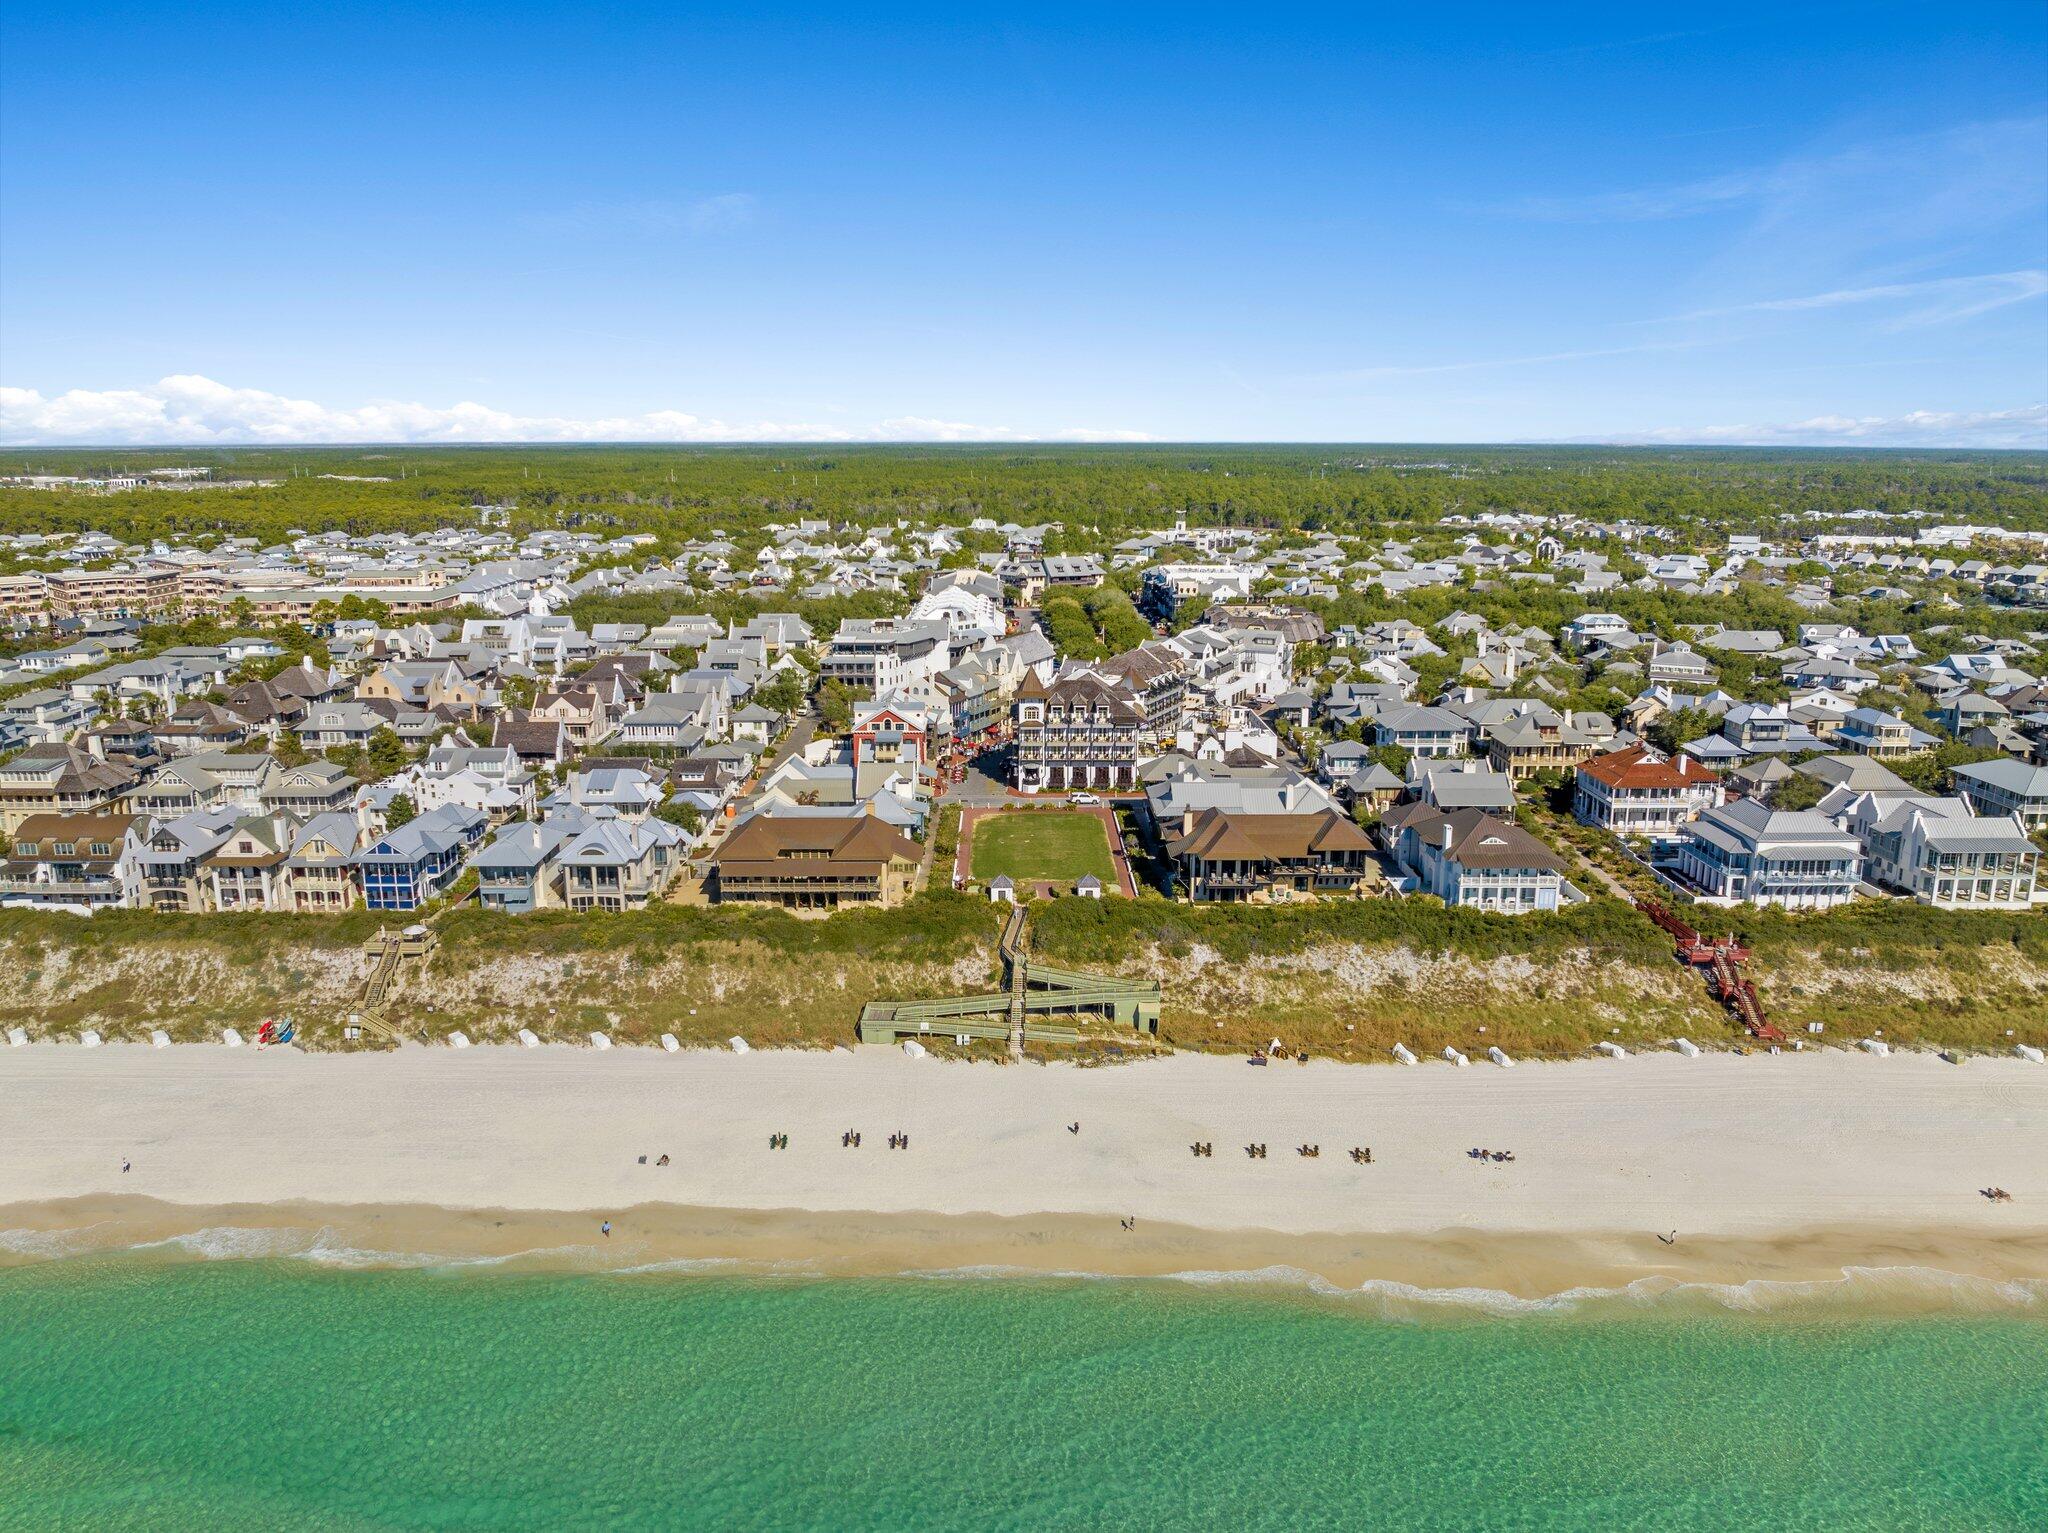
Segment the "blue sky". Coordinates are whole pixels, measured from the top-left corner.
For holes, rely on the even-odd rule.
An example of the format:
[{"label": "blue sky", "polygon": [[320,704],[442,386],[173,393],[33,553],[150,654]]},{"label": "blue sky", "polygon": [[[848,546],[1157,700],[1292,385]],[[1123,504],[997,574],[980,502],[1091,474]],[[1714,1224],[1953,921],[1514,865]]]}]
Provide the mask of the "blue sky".
[{"label": "blue sky", "polygon": [[1149,438],[1167,440],[1613,440],[2048,445],[2048,10],[2028,4],[1369,8],[703,7],[8,6],[0,31],[0,441]]}]

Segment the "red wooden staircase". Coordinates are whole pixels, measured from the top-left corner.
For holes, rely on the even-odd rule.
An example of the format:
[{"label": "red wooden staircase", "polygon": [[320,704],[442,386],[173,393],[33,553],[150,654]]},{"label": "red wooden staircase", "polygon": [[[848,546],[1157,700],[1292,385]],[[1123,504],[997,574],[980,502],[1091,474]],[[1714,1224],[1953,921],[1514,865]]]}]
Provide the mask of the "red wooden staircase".
[{"label": "red wooden staircase", "polygon": [[1760,999],[1746,968],[1750,953],[1734,938],[1708,939],[1660,902],[1639,899],[1637,908],[1674,938],[1676,958],[1690,966],[1706,969],[1709,992],[1729,1010],[1752,1037],[1766,1042],[1782,1044],[1787,1040],[1785,1034],[1767,1019]]}]

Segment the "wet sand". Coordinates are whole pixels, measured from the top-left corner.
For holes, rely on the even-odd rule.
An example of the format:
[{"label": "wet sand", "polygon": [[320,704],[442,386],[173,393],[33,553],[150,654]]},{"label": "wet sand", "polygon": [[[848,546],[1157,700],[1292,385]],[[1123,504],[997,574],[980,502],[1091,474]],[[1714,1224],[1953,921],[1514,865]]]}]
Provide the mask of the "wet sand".
[{"label": "wet sand", "polygon": [[103,1196],[0,1207],[0,1266],[144,1248],[166,1258],[286,1257],[337,1267],[487,1266],[507,1270],[846,1276],[918,1275],[1174,1278],[1346,1291],[1389,1286],[1459,1304],[1638,1289],[1646,1299],[1690,1286],[1756,1291],[1715,1294],[1716,1302],[1766,1309],[1775,1301],[1835,1299],[1893,1311],[2048,1304],[2048,1231],[1958,1232],[1873,1227],[1806,1230],[1752,1238],[1680,1235],[1670,1246],[1643,1232],[1565,1234],[1453,1229],[1426,1234],[1346,1235],[1237,1230],[1071,1215],[1017,1216],[726,1210],[648,1204],[608,1211],[609,1237],[591,1212],[286,1203],[203,1207]]}]

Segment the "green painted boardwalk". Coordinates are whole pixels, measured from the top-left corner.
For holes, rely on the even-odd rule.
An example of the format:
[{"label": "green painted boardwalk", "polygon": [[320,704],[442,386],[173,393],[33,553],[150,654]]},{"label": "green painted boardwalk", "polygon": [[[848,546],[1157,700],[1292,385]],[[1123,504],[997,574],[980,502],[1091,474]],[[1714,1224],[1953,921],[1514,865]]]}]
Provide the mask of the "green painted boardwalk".
[{"label": "green painted boardwalk", "polygon": [[[874,1001],[863,1007],[858,1026],[860,1042],[887,1044],[922,1035],[961,1036],[977,1039],[1007,1039],[1017,1052],[1025,1042],[1073,1042],[1079,1040],[1079,1018],[1093,1015],[1150,1035],[1158,1032],[1162,991],[1157,983],[1069,971],[1029,961],[1023,909],[1019,906],[1007,919],[1000,947],[1008,975],[1008,988],[1001,992],[920,1000]],[[1076,1018],[1072,1023],[1052,1020],[1062,1016]]]}]

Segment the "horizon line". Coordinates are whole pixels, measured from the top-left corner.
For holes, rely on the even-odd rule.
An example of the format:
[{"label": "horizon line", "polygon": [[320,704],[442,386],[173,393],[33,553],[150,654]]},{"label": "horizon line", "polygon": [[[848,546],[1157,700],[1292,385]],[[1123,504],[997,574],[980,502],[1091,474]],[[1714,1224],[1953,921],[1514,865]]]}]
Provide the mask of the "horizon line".
[{"label": "horizon line", "polygon": [[1198,447],[1459,448],[1608,448],[1638,451],[1691,452],[1782,450],[1846,453],[1960,452],[1990,454],[2048,453],[2048,439],[2037,446],[1997,446],[1933,443],[1908,445],[1778,441],[1662,442],[1596,437],[1496,439],[1167,438],[1141,442],[1086,442],[1050,437],[971,441],[913,438],[867,440],[770,438],[713,442],[688,442],[629,438],[576,441],[519,439],[431,442],[387,440],[275,443],[248,441],[129,443],[66,442],[62,443],[0,442],[0,453],[51,452],[151,453],[156,452],[262,451],[286,453],[377,449],[383,451],[478,450],[516,448],[553,451],[629,448],[683,452],[806,449],[861,451],[907,448],[986,451],[1044,448],[1090,452],[1131,452]]}]

